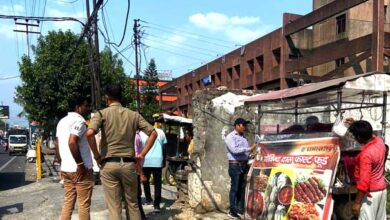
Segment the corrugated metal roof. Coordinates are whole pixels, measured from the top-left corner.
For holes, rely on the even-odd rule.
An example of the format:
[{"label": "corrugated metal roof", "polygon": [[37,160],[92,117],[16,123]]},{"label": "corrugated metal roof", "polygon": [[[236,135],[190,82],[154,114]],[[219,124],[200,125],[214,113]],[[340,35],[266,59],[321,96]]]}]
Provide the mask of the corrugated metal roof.
[{"label": "corrugated metal roof", "polygon": [[[390,73],[373,72],[369,72],[369,73],[339,78],[327,81],[316,83],[306,84],[302,86],[286,89],[282,90],[274,91],[268,93],[256,95],[244,100],[245,104],[254,104],[260,102],[274,101],[281,100],[292,99],[304,95],[309,95],[315,92],[323,91],[328,90],[335,90],[344,86],[348,82],[367,77],[374,75],[386,75],[388,78],[390,75]],[[373,87],[372,90],[376,90]]]}]

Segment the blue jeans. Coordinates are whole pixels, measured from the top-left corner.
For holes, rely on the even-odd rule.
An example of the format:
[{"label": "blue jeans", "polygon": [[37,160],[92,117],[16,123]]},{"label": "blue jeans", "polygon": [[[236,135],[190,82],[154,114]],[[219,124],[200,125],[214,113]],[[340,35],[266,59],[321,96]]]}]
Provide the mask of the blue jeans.
[{"label": "blue jeans", "polygon": [[231,179],[231,186],[229,196],[230,208],[230,212],[233,213],[237,214],[237,212],[242,212],[244,211],[244,207],[245,201],[244,202],[245,196],[246,176],[249,168],[246,161],[242,163],[229,163],[229,170],[228,168],[229,175]]}]

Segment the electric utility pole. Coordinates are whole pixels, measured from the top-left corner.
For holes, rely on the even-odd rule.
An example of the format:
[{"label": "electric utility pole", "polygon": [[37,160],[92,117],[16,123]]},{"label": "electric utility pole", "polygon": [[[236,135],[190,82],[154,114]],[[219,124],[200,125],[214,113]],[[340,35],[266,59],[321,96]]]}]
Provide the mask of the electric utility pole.
[{"label": "electric utility pole", "polygon": [[134,36],[135,54],[135,59],[136,77],[136,87],[137,93],[136,91],[137,99],[137,112],[140,112],[141,101],[140,96],[140,88],[139,84],[140,74],[138,59],[138,48],[140,44],[140,39],[138,27],[139,27],[139,23],[137,23],[141,20],[137,19],[134,19],[134,28],[133,26]]},{"label": "electric utility pole", "polygon": [[[93,52],[92,44],[93,46],[92,37],[89,31],[86,37],[87,38],[88,46],[89,68],[90,66],[91,72],[90,78],[91,80],[91,105],[93,109],[96,109],[96,98],[95,87],[96,89],[95,82],[95,66],[93,60],[93,55],[92,50]],[[90,16],[90,9],[89,0],[86,0],[86,14],[88,19]]]},{"label": "electric utility pole", "polygon": [[[69,17],[44,17],[24,16],[20,16],[4,15],[0,14],[0,19],[13,19],[16,25],[26,25],[26,31],[22,30],[13,30],[16,32],[25,32],[27,35],[27,39],[28,49],[30,44],[28,36],[29,33],[40,34],[40,32],[31,31],[29,28],[31,26],[39,27],[39,21],[75,21],[80,23],[84,27],[77,42],[76,43],[75,47],[70,54],[64,64],[59,70],[60,73],[65,72],[69,66],[84,37],[91,38],[94,33],[95,47],[93,47],[89,40],[90,50],[92,54],[89,62],[92,62],[91,67],[93,73],[91,82],[93,83],[93,88],[91,88],[92,97],[94,97],[95,103],[94,108],[98,110],[101,106],[101,96],[100,73],[100,63],[98,38],[97,34],[98,30],[97,21],[97,16],[99,8],[103,5],[103,0],[93,0],[94,9],[90,15],[89,2],[90,1],[86,0],[87,12],[87,19],[86,23],[83,22],[75,18]],[[15,21],[24,19],[26,23],[19,23]],[[27,23],[31,21],[37,21],[37,24]],[[94,28],[91,32],[91,27]],[[29,56],[29,49],[28,54]]]},{"label": "electric utility pole", "polygon": [[30,59],[30,46],[29,37],[29,33],[38,34],[40,34],[40,32],[32,31],[30,31],[29,27],[39,27],[39,20],[37,20],[37,24],[31,24],[28,19],[25,19],[25,23],[17,22],[17,19],[15,18],[14,17],[15,25],[20,25],[25,26],[25,30],[26,31],[22,30],[15,29],[14,32],[19,32],[26,33],[27,47],[27,54]]},{"label": "electric utility pole", "polygon": [[[95,13],[93,25],[94,36],[95,56],[95,60],[94,65],[95,63],[95,69],[96,73],[95,75],[96,97],[96,109],[100,109],[101,107],[102,98],[101,93],[101,80],[100,57],[99,48],[98,29],[98,13]],[[96,0],[93,0],[93,4],[94,10],[98,10]]]},{"label": "electric utility pole", "polygon": [[[94,13],[92,20],[92,31],[87,32],[87,40],[89,48],[88,47],[89,58],[89,62],[91,70],[91,105],[95,109],[101,109],[101,103],[102,99],[101,99],[100,66],[99,45],[98,36],[97,13]],[[87,16],[89,19],[90,15],[90,9],[89,0],[86,0],[86,4]],[[96,5],[96,0],[93,0],[93,4],[94,10],[97,10]]]}]

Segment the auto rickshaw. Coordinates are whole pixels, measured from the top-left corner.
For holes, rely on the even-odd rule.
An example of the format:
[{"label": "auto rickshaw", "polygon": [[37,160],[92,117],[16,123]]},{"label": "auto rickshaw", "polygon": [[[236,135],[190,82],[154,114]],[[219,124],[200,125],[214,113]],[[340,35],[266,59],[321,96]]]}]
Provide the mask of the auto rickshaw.
[{"label": "auto rickshaw", "polygon": [[188,164],[189,160],[188,153],[187,154],[188,144],[184,137],[184,133],[186,129],[192,129],[192,119],[190,119],[178,116],[174,116],[163,113],[153,115],[155,126],[161,126],[165,132],[166,137],[168,143],[163,146],[165,169],[163,169],[163,175],[168,184],[175,185],[175,180],[177,171],[184,170],[184,166]]}]

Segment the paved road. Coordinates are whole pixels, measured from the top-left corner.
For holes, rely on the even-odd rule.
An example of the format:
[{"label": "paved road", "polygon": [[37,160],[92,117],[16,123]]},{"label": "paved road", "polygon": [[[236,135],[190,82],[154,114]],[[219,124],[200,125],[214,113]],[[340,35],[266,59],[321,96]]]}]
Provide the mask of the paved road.
[{"label": "paved road", "polygon": [[2,191],[15,188],[27,184],[25,181],[25,173],[26,157],[24,156],[9,156],[7,151],[6,153],[1,147],[0,150],[0,191]]}]

